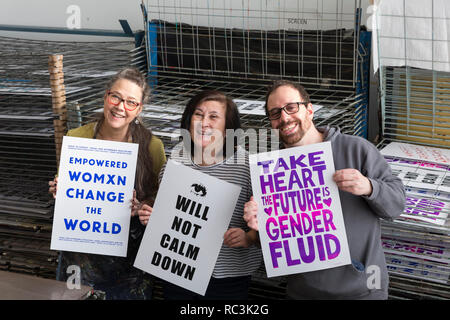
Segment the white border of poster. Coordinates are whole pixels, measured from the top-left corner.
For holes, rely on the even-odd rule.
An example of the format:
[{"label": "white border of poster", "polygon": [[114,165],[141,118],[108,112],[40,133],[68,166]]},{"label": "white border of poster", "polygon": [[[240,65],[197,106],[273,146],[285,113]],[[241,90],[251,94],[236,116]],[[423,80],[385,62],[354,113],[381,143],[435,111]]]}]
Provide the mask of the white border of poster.
[{"label": "white border of poster", "polygon": [[63,140],[58,177],[58,187],[55,205],[51,243],[51,250],[59,250],[125,257],[127,253],[128,239],[131,214],[131,202],[133,194],[138,148],[138,144],[64,136]]}]

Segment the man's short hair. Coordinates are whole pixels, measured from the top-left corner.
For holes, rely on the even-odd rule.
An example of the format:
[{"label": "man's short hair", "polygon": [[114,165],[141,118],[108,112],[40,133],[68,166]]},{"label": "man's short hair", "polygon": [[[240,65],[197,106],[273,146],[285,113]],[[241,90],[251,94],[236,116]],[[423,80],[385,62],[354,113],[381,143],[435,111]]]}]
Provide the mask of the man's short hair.
[{"label": "man's short hair", "polygon": [[267,104],[269,96],[277,89],[280,87],[285,86],[289,86],[298,91],[301,97],[304,101],[305,102],[309,103],[310,99],[309,95],[305,89],[301,84],[292,81],[286,80],[276,80],[271,84],[269,85],[267,91],[265,99],[265,106],[266,116],[267,114]]}]

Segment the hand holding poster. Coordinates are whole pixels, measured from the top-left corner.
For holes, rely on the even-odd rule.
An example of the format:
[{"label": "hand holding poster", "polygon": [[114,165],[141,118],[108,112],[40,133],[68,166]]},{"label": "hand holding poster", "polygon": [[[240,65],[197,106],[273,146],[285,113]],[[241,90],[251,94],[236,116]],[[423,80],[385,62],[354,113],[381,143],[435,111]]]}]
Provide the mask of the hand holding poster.
[{"label": "hand holding poster", "polygon": [[335,267],[351,263],[338,189],[332,178],[335,171],[330,142],[285,149],[272,152],[250,155],[250,166],[254,198],[258,205],[258,219],[259,231],[267,274],[270,277],[318,270]]},{"label": "hand holding poster", "polygon": [[51,243],[51,249],[118,256],[126,256],[127,250],[129,228],[131,215],[130,202],[132,198],[138,149],[137,144],[72,137],[65,136],[63,140],[58,177],[58,190],[56,198]]},{"label": "hand holding poster", "polygon": [[156,200],[135,261],[134,266],[142,270],[174,284],[202,295],[204,295],[215,265],[223,240],[223,236],[228,227],[240,193],[240,187],[210,176],[170,160],[168,160]]}]

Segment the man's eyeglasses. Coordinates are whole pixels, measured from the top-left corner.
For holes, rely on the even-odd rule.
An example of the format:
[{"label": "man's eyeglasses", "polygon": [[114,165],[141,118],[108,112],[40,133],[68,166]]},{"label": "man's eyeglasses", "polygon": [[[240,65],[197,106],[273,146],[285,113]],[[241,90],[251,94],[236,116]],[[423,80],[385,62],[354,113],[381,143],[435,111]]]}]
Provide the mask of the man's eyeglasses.
[{"label": "man's eyeglasses", "polygon": [[131,111],[135,110],[141,104],[138,102],[133,100],[129,100],[121,98],[120,96],[114,93],[108,92],[107,97],[109,98],[107,99],[109,103],[115,106],[119,105],[122,102],[124,102],[124,106],[126,110]]},{"label": "man's eyeglasses", "polygon": [[282,110],[283,110],[288,114],[293,114],[299,111],[299,108],[301,104],[305,106],[306,107],[307,106],[309,102],[291,102],[280,108],[275,108],[271,109],[268,113],[268,118],[271,120],[276,120],[280,118]]}]

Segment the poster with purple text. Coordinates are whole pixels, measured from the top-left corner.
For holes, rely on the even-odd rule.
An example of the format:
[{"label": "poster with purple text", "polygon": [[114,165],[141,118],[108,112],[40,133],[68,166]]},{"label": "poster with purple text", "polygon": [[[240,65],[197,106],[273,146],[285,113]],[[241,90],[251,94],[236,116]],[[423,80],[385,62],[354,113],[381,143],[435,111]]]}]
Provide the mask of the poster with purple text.
[{"label": "poster with purple text", "polygon": [[254,198],[258,205],[258,226],[267,274],[270,277],[314,271],[341,266],[351,263],[338,189],[331,177],[335,171],[330,142],[316,144],[257,154],[250,155],[250,166]]}]

